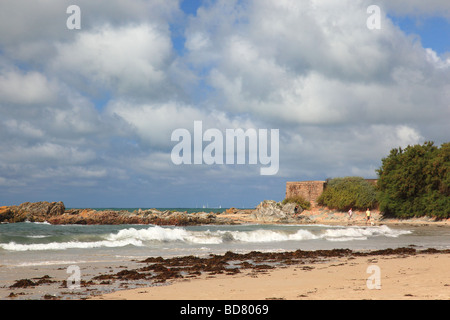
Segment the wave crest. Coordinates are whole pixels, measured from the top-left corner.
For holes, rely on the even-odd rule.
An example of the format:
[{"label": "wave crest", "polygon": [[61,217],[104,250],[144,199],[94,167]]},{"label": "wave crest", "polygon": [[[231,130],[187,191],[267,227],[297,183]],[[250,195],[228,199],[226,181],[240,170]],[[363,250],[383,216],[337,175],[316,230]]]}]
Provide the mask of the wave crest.
[{"label": "wave crest", "polygon": [[265,229],[258,229],[247,231],[218,230],[214,231],[206,230],[188,230],[178,227],[169,227],[152,226],[143,229],[129,228],[120,230],[115,233],[111,233],[103,236],[101,240],[95,241],[82,241],[82,237],[77,240],[46,243],[21,244],[14,242],[4,243],[0,243],[0,248],[11,251],[30,251],[51,250],[84,249],[107,247],[111,248],[116,247],[122,247],[130,245],[140,247],[162,242],[178,242],[190,244],[220,244],[228,242],[253,243],[264,243],[290,241],[321,240],[330,241],[343,241],[366,240],[370,237],[380,236],[391,237],[397,237],[401,235],[411,233],[410,231],[392,229],[386,226],[364,227],[329,227],[325,229],[315,230],[312,231],[303,229],[294,230],[284,229],[277,229],[273,230]]}]

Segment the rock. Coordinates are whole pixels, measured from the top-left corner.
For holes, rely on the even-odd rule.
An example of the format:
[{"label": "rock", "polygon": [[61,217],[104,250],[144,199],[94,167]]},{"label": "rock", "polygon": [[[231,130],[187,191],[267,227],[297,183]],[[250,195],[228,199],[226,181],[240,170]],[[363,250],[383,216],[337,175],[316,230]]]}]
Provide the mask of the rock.
[{"label": "rock", "polygon": [[288,219],[288,213],[283,211],[281,203],[277,202],[273,200],[265,200],[257,206],[255,211],[252,216],[255,220],[263,222],[280,222],[284,221]]},{"label": "rock", "polygon": [[233,207],[232,208],[226,209],[225,212],[227,214],[236,214],[239,210]]},{"label": "rock", "polygon": [[143,210],[139,210],[131,212],[124,210],[119,211],[109,210],[98,211],[90,209],[69,209],[65,214],[54,217],[50,217],[47,221],[52,224],[85,224],[89,225],[96,224],[109,224],[113,225],[124,224],[143,224],[166,225],[172,225],[181,226],[207,224],[232,224],[231,220],[227,218],[219,217],[215,214],[202,212],[194,213],[181,212],[165,210],[166,211],[160,211],[156,209]]},{"label": "rock", "polygon": [[52,217],[63,215],[65,211],[65,205],[61,202],[51,202],[51,203],[44,201],[32,203],[28,202],[23,203],[18,206],[0,207],[0,222],[21,222],[25,221],[38,222],[43,222]]},{"label": "rock", "polygon": [[14,217],[14,212],[7,206],[3,206],[1,207],[0,208],[0,223],[5,222],[12,222],[12,221]]},{"label": "rock", "polygon": [[[287,203],[283,205],[282,206],[282,211],[292,215],[296,214],[295,213],[295,208],[297,204],[295,203]],[[298,212],[296,213],[301,213],[303,210],[299,205]]]},{"label": "rock", "polygon": [[[289,223],[298,222],[301,220],[305,221],[309,220],[307,217],[295,216],[294,210],[296,205],[293,203],[282,204],[273,200],[265,200],[259,204],[254,212],[251,216],[254,219],[261,222],[278,223]],[[299,213],[302,211],[300,209]]]},{"label": "rock", "polygon": [[156,209],[142,210],[131,212],[124,210],[117,211],[111,210],[105,210],[99,211],[91,209],[70,209],[66,211],[63,202],[38,202],[34,203],[26,202],[18,206],[0,207],[0,223],[8,223],[28,221],[35,222],[47,222],[51,224],[70,224],[93,225],[108,224],[112,225],[125,224],[144,224],[167,225],[185,226],[190,225],[213,224],[234,224],[233,220],[225,217],[220,217],[216,214],[203,212],[192,213],[164,210],[166,211],[160,211]]}]

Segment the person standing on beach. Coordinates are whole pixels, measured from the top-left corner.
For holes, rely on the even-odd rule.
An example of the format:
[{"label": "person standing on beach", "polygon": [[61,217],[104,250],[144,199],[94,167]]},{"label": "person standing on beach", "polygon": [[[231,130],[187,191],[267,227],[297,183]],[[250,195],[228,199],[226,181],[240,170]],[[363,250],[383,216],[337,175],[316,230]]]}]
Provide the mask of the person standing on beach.
[{"label": "person standing on beach", "polygon": [[371,214],[369,208],[367,208],[366,215],[366,220],[367,218],[366,223],[368,223],[369,222],[371,218]]},{"label": "person standing on beach", "polygon": [[348,210],[349,220],[352,218],[352,208],[350,208],[349,212]]}]

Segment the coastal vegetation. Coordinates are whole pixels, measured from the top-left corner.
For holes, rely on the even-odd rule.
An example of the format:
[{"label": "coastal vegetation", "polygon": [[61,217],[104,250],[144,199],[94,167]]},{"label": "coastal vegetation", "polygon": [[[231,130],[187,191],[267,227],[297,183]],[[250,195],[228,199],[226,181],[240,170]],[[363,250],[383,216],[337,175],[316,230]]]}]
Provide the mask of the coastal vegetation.
[{"label": "coastal vegetation", "polygon": [[379,177],[377,185],[378,191],[377,198],[379,203],[380,209],[385,215],[400,218],[406,218],[426,216],[437,218],[450,218],[450,143],[444,143],[439,147],[435,146],[433,142],[427,142],[422,145],[409,146],[403,150],[402,148],[392,149],[390,153],[386,158],[382,159],[382,166],[377,171]]},{"label": "coastal vegetation", "polygon": [[364,210],[368,208],[378,208],[384,216],[403,219],[426,216],[439,219],[445,219],[450,218],[450,143],[445,143],[438,147],[432,142],[426,142],[422,145],[409,146],[405,149],[399,148],[392,149],[387,157],[382,159],[382,165],[377,171],[378,177],[376,186],[361,177],[349,177],[329,179],[325,189],[318,199],[318,204],[333,209],[344,211],[350,208],[357,210]]},{"label": "coastal vegetation", "polygon": [[303,197],[299,195],[295,195],[295,196],[288,197],[283,200],[282,203],[284,205],[290,203],[294,203],[300,206],[303,210],[307,210],[311,209],[311,203]]},{"label": "coastal vegetation", "polygon": [[355,210],[364,210],[367,208],[373,208],[377,206],[376,193],[376,187],[372,184],[361,177],[344,177],[342,178],[336,178],[328,180],[327,186],[318,199],[318,204],[326,206],[330,208],[343,211],[351,208]]}]

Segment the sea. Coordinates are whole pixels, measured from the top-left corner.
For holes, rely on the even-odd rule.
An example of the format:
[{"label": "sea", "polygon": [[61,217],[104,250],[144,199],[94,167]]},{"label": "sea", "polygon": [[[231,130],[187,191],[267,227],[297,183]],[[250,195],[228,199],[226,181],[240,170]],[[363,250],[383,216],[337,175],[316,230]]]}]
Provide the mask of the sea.
[{"label": "sea", "polygon": [[[368,226],[305,224],[260,224],[181,226],[133,225],[52,225],[48,223],[22,222],[20,223],[0,224],[0,268],[6,268],[69,264],[78,264],[98,262],[118,262],[133,259],[144,259],[148,257],[168,257],[192,255],[205,256],[212,254],[222,254],[228,251],[243,253],[254,251],[270,251],[321,250],[343,248],[354,250],[371,250],[404,247],[450,249],[450,228],[434,226],[390,226],[384,225]],[[170,210],[194,212],[202,210],[191,208],[175,208]],[[226,209],[202,209],[211,212],[221,212]]]}]

